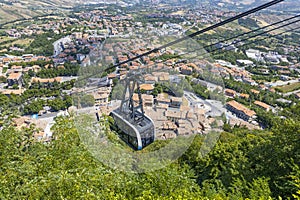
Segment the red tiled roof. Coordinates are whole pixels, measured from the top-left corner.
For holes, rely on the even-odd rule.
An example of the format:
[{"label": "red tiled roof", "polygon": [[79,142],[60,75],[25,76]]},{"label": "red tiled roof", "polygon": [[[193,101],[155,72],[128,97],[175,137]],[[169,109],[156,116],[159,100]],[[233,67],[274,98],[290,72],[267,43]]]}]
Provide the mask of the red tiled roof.
[{"label": "red tiled roof", "polygon": [[255,115],[257,114],[253,111],[249,109],[243,105],[233,100],[233,101],[228,102],[227,104],[236,109],[237,110],[244,112],[244,113],[250,117],[254,116]]}]

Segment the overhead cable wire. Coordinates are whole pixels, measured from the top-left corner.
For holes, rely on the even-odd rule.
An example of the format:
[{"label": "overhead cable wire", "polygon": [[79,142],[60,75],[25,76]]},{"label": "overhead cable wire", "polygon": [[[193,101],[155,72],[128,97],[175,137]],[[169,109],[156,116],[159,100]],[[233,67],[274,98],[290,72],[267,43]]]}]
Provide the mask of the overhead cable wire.
[{"label": "overhead cable wire", "polygon": [[[256,40],[251,41],[247,43],[245,43],[239,46],[239,48],[244,46],[248,45],[261,41],[272,38],[277,37],[277,36],[292,32],[293,31],[300,29],[300,25],[299,27],[293,28],[282,32],[274,35],[264,36],[262,35],[264,34],[262,34],[258,36],[262,36],[267,38],[263,38]],[[87,93],[97,90],[98,87],[93,87],[95,88],[89,88],[88,90],[82,91],[86,93]],[[209,52],[206,53],[201,55],[199,55],[189,58],[192,59],[199,58],[199,56],[202,56],[202,58],[206,58],[204,56],[207,54],[211,53]],[[223,51],[227,52],[225,51],[231,51],[226,49]],[[248,40],[252,39],[253,37],[247,39]],[[279,29],[278,27],[276,30]],[[246,38],[245,40],[243,41],[246,41]],[[150,65],[153,66],[155,65]],[[281,28],[283,28],[282,26]],[[258,37],[257,35],[256,37]],[[265,32],[264,33],[265,35]]]},{"label": "overhead cable wire", "polygon": [[209,45],[203,47],[203,48],[207,48],[218,44],[221,43],[227,42],[227,41],[235,39],[243,36],[248,35],[252,33],[259,32],[257,31],[263,30],[270,27],[277,25],[290,20],[300,17],[300,15],[298,15],[285,19],[282,20],[265,26],[259,28],[246,32],[243,33],[229,38],[225,39]]},{"label": "overhead cable wire", "polygon": [[[282,2],[286,0],[274,0],[272,1],[264,4],[260,6],[254,8],[248,11],[242,13],[230,18],[218,23],[198,31],[194,33],[188,35],[181,38],[168,43],[159,47],[153,49],[142,54],[135,56],[124,61],[107,68],[104,71],[108,71],[109,70],[120,66],[127,63],[151,54],[157,52],[161,50],[179,43],[185,40],[187,40],[196,36],[207,32],[214,29],[225,25],[239,19],[267,8]],[[83,77],[78,81],[80,81],[95,76],[95,74],[94,74]],[[103,74],[103,69],[101,72],[98,72]]]},{"label": "overhead cable wire", "polygon": [[[153,53],[174,45],[186,40],[187,40],[196,36],[207,32],[214,29],[225,25],[239,19],[244,17],[262,10],[282,2],[286,0],[274,0],[272,1],[264,4],[260,6],[254,8],[242,13],[230,18],[213,25],[203,29],[196,32],[183,37],[161,46],[153,49],[144,53],[128,59],[128,60],[122,62],[114,65],[105,69],[104,68],[104,72],[122,65],[140,58],[149,55]],[[84,80],[92,77],[96,75],[94,74],[76,80],[79,81]],[[71,84],[66,84],[68,85],[63,85],[58,88],[58,90],[59,90]],[[103,73],[103,69],[102,71],[99,73]]]},{"label": "overhead cable wire", "polygon": [[[278,27],[265,31],[254,35],[250,36],[239,41],[237,42],[240,43],[246,41],[259,36],[263,35],[267,33],[269,33],[276,30],[289,26],[298,22],[300,22],[300,18],[299,20],[294,21],[287,24],[282,25]],[[192,51],[186,52],[182,54],[178,55],[180,56],[184,56],[183,55],[189,54],[195,51],[204,49],[206,47],[201,47],[203,48],[195,49]],[[220,50],[218,49],[214,49],[214,50],[206,52],[205,54],[213,53],[214,52]],[[225,48],[230,46],[233,44],[228,44],[224,46],[222,47]],[[212,45],[208,45],[210,46],[205,46],[208,47],[212,47]],[[212,44],[215,45],[217,44]]]}]

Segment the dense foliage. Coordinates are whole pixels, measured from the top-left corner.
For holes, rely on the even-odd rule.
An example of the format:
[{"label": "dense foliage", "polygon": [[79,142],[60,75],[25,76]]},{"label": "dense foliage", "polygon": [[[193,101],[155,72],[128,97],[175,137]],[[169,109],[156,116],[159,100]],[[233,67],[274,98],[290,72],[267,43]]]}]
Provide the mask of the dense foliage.
[{"label": "dense foliage", "polygon": [[251,18],[246,18],[244,19],[242,18],[238,20],[239,25],[245,26],[246,27],[259,28],[259,26],[256,21],[257,20],[255,20]]},{"label": "dense foliage", "polygon": [[[241,199],[268,199],[272,197],[276,199],[280,196],[285,199],[295,197],[299,194],[300,156],[300,124],[293,120],[288,120],[281,124],[277,124],[269,131],[251,131],[241,128],[228,129],[229,132],[222,133],[220,138],[213,150],[207,156],[202,157],[199,150],[203,142],[202,136],[197,136],[188,151],[176,162],[161,170],[145,174],[129,174],[113,170],[105,166],[92,157],[80,140],[72,119],[58,118],[54,130],[56,139],[47,145],[33,140],[32,136],[34,129],[30,128],[19,131],[10,126],[3,129],[0,133],[0,180],[1,184],[0,191],[0,199],[7,199],[129,199]],[[144,151],[150,151],[159,147],[165,142],[157,141]]]},{"label": "dense foliage", "polygon": [[36,35],[33,36],[34,40],[30,44],[25,50],[26,53],[30,53],[38,55],[48,56],[52,56],[54,51],[54,48],[53,43],[64,36],[64,34],[56,34],[53,32],[47,32],[42,34]]}]

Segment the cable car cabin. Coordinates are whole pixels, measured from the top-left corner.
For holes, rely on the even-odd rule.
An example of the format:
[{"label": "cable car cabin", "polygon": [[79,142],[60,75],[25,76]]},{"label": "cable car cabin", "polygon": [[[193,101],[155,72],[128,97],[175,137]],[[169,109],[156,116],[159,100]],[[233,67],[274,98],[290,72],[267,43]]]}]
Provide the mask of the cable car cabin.
[{"label": "cable car cabin", "polygon": [[[113,111],[109,114],[114,118],[116,128],[122,131],[120,136],[122,140],[123,140],[133,148],[137,150],[141,150],[142,149],[153,142],[155,138],[155,130],[154,123],[151,118],[145,115],[142,97],[141,98],[140,84],[143,77],[142,72],[136,71],[129,71],[125,80],[125,87],[120,107]],[[137,99],[132,98],[136,90],[139,98]]]},{"label": "cable car cabin", "polygon": [[144,115],[141,114],[142,118],[138,119],[134,119],[130,117],[130,113],[129,115],[127,115],[120,111],[120,109],[115,109],[117,110],[112,111],[110,115],[114,118],[116,127],[122,131],[122,132],[119,137],[134,149],[137,150],[141,150],[150,144],[154,142],[155,138],[155,129],[153,121],[148,116]]}]

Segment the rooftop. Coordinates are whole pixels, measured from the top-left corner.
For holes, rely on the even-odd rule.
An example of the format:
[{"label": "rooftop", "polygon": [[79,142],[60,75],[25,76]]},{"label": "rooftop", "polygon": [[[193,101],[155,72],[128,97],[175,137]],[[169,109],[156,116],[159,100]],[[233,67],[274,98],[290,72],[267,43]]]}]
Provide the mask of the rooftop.
[{"label": "rooftop", "polygon": [[243,112],[250,117],[252,117],[257,114],[253,111],[249,109],[243,105],[233,100],[233,101],[228,102],[227,104],[239,111]]},{"label": "rooftop", "polygon": [[141,91],[142,90],[150,91],[154,89],[154,86],[151,84],[141,84],[140,87]]},{"label": "rooftop", "polygon": [[263,102],[259,101],[255,101],[254,104],[266,109],[269,109],[270,107],[271,106]]},{"label": "rooftop", "polygon": [[54,78],[50,78],[46,79],[38,78],[32,78],[32,82],[37,82],[35,83],[39,82],[42,83],[46,83],[61,82],[62,81],[62,77],[58,77]]},{"label": "rooftop", "polygon": [[18,79],[22,76],[22,73],[11,73],[8,78],[9,79],[13,80]]}]

